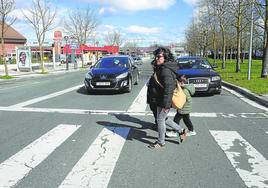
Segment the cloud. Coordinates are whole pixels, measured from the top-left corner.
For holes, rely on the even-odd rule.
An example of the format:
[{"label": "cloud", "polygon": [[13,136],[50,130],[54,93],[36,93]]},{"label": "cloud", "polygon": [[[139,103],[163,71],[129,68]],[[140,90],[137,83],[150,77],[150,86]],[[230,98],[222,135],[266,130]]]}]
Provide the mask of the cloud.
[{"label": "cloud", "polygon": [[106,16],[113,15],[118,11],[114,8],[110,7],[111,8],[102,8],[99,10],[99,14],[102,16]]},{"label": "cloud", "polygon": [[186,3],[192,5],[197,5],[197,4],[199,0],[182,0]]},{"label": "cloud", "polygon": [[165,10],[176,3],[176,0],[112,0],[114,1],[108,0],[83,0],[81,1],[92,2],[97,3],[105,7],[103,10],[104,11],[108,11],[112,9],[117,10],[137,11],[146,10],[151,10],[156,9]]},{"label": "cloud", "polygon": [[161,29],[156,27],[145,27],[134,25],[132,25],[126,28],[127,32],[131,33],[140,34],[146,34],[146,35],[150,34],[154,34],[159,33]]}]

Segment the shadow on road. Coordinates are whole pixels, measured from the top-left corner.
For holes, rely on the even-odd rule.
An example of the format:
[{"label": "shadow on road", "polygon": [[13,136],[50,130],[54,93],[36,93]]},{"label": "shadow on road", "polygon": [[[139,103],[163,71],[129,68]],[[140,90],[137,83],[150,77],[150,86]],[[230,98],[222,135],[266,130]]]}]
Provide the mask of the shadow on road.
[{"label": "shadow on road", "polygon": [[[105,121],[97,121],[98,124],[107,127],[124,127],[129,128],[131,129],[129,134],[127,140],[137,140],[142,142],[146,144],[150,144],[155,142],[157,138],[157,137],[147,135],[147,132],[143,130],[150,129],[156,131],[156,128],[154,124],[150,122],[144,121],[138,118],[128,115],[120,115],[116,114],[114,115],[118,120],[141,125],[139,126],[141,127],[127,124],[116,123]],[[166,139],[167,142],[178,144],[179,142],[175,140]]]}]

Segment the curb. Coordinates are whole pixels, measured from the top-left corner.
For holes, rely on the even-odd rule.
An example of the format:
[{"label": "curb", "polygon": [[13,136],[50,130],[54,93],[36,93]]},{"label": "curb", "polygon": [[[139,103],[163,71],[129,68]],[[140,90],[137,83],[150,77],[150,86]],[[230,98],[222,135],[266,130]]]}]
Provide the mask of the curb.
[{"label": "curb", "polygon": [[252,100],[259,104],[264,106],[268,108],[268,97],[266,97],[259,95],[253,93],[247,89],[240,87],[224,81],[222,81],[222,85],[235,91]]}]

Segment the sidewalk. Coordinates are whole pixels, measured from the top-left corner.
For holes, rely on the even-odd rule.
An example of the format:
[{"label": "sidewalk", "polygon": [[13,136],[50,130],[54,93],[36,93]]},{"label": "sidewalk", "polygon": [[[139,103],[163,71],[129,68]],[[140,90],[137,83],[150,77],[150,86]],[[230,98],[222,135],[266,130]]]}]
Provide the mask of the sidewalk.
[{"label": "sidewalk", "polygon": [[[22,78],[27,77],[31,77],[44,76],[48,74],[41,74],[40,64],[33,64],[32,67],[32,72],[18,72],[17,69],[17,65],[15,64],[8,64],[8,72],[9,76],[13,76],[15,77],[14,79]],[[55,68],[53,68],[53,64],[51,63],[45,63],[45,71],[50,74],[64,73],[67,72],[66,68],[66,64],[61,64],[58,62],[57,61]],[[69,68],[68,72],[76,71],[81,70],[82,64],[83,63],[78,61],[77,64],[77,69],[74,68],[74,64],[69,64]],[[0,76],[4,76],[5,74],[4,64],[3,66],[1,63],[0,68]],[[0,83],[2,81],[7,81],[4,79],[0,79]],[[85,68],[87,67],[86,65]]]}]

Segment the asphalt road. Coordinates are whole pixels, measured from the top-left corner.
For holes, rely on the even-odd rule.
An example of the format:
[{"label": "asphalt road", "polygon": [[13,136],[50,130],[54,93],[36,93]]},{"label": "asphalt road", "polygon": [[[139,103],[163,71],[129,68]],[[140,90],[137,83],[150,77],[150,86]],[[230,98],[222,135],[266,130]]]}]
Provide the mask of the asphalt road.
[{"label": "asphalt road", "polygon": [[[177,138],[168,138],[166,142],[166,149],[152,150],[146,146],[157,139],[157,132],[152,129],[154,121],[149,109],[145,104],[146,89],[145,84],[151,74],[150,64],[148,62],[140,66],[141,75],[139,84],[134,86],[131,93],[104,92],[92,94],[88,94],[83,87],[83,81],[86,71],[81,71],[35,78],[28,78],[0,83],[0,187],[46,188],[63,187],[80,187],[139,188],[143,187],[150,188],[166,187],[175,188],[183,187],[188,188],[217,188],[268,187],[268,108],[259,109],[224,90],[221,95],[208,96],[204,95],[193,97],[193,108],[192,119],[197,135],[190,137],[183,143],[179,144]],[[170,114],[174,116],[174,111]]]}]

